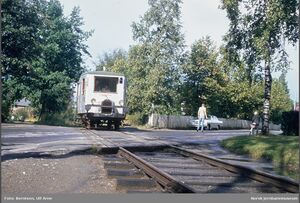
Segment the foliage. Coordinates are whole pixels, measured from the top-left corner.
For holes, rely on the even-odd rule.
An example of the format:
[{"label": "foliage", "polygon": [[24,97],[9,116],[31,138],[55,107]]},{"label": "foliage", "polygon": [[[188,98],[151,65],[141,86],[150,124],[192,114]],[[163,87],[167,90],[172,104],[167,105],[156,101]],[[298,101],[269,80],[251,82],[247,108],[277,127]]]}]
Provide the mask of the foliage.
[{"label": "foliage", "polygon": [[[238,81],[229,81],[225,88],[223,90],[218,96],[220,101],[222,101],[222,107],[219,111],[219,115],[225,117],[231,117],[251,120],[254,111],[262,112],[263,100],[263,92],[264,84],[261,82],[257,82],[249,87],[249,83],[246,79],[246,81],[236,82]],[[292,106],[292,102],[290,98],[288,93],[286,93],[284,85],[276,78],[273,83],[272,102],[270,108],[270,119],[273,123],[280,124],[282,120],[281,118],[282,112],[290,110]]]},{"label": "foliage", "polygon": [[128,82],[127,87],[127,99],[126,104],[129,108],[129,114],[135,114],[141,112],[145,115],[147,115],[147,109],[151,106],[150,102],[146,100],[147,85],[147,81],[144,79],[147,74],[147,69],[143,67],[147,66],[145,54],[145,46],[141,45],[137,45],[130,47],[128,53],[122,50],[118,49],[108,52],[104,53],[102,57],[100,57],[98,63],[97,61],[96,69],[101,71],[105,66],[106,71],[117,72],[123,73],[126,77]]},{"label": "foliage", "polygon": [[2,3],[2,52],[3,56],[2,63],[3,66],[2,73],[6,80],[10,76],[14,76],[20,78],[28,76],[30,73],[31,68],[30,65],[36,58],[39,54],[40,48],[38,44],[40,39],[39,33],[39,29],[42,23],[39,16],[38,11],[41,7],[33,1],[23,1],[19,0],[15,1],[4,0]]},{"label": "foliage", "polygon": [[282,119],[282,114],[283,112],[292,110],[293,102],[290,98],[286,85],[279,79],[275,79],[273,82],[271,98],[272,98],[272,101],[270,111],[271,109],[270,116],[270,120],[277,124],[284,122],[284,119]]},{"label": "foliage", "polygon": [[82,54],[88,54],[87,47],[84,42],[91,34],[91,32],[86,32],[81,29],[83,22],[79,14],[79,8],[74,8],[70,16],[66,17],[63,14],[63,9],[59,1],[55,0],[46,1],[42,0],[35,1],[33,0],[21,1],[23,0],[12,1],[4,0],[2,5],[3,17],[3,62],[3,99],[6,107],[10,107],[15,100],[25,97],[31,101],[34,107],[39,109],[41,114],[52,112],[58,112],[65,108],[70,99],[71,91],[71,83],[77,81],[83,70]]},{"label": "foliage", "polygon": [[188,63],[183,69],[184,78],[184,82],[182,94],[187,107],[187,113],[190,115],[196,113],[201,103],[208,103],[211,113],[219,113],[216,108],[220,108],[221,102],[218,96],[221,92],[223,87],[225,84],[225,79],[223,73],[220,69],[219,61],[217,59],[219,54],[216,47],[212,41],[209,37],[205,37],[193,43],[189,57]]},{"label": "foliage", "polygon": [[21,108],[19,109],[18,109],[14,112],[12,116],[16,119],[15,120],[21,121],[25,121],[28,117],[29,119],[30,113],[28,108]]},{"label": "foliage", "polygon": [[264,116],[263,133],[267,133],[269,129],[269,120],[272,82],[271,70],[285,70],[288,68],[289,64],[285,50],[285,42],[288,42],[295,46],[299,38],[298,33],[298,1],[294,0],[283,1],[279,0],[264,0],[260,1],[254,0],[247,1],[233,0],[222,0],[222,8],[227,11],[227,15],[230,21],[230,26],[228,34],[224,37],[227,43],[226,48],[229,54],[229,59],[235,64],[239,64],[239,62],[244,61],[246,65],[245,68],[250,75],[257,70],[264,72],[265,87],[264,90],[264,103],[263,107]]},{"label": "foliage", "polygon": [[[133,76],[128,78],[130,99],[134,101],[139,101],[140,94],[144,99],[144,109],[142,109],[143,113],[145,114],[149,113],[151,106],[157,106],[161,107],[154,110],[160,113],[172,114],[179,111],[180,107],[180,101],[178,92],[180,83],[180,75],[183,55],[184,53],[184,41],[183,36],[180,31],[181,27],[180,16],[180,8],[181,0],[149,0],[148,3],[150,7],[139,21],[132,24],[133,35],[133,39],[138,42],[138,45],[132,47],[130,52],[137,54],[134,56],[129,56],[129,60],[128,64],[132,64],[134,66],[128,66],[129,69],[136,73],[132,75]],[[138,105],[138,104],[128,100],[129,104]],[[130,90],[133,85],[137,85],[135,89]],[[133,106],[133,110],[140,107]],[[143,69],[140,73],[136,71]],[[140,50],[142,52],[136,52],[136,50]]]},{"label": "foliage", "polygon": [[288,135],[300,136],[299,135],[299,111],[290,111],[288,112],[283,112],[282,115],[282,126],[283,134]]},{"label": "foliage", "polygon": [[221,145],[230,151],[239,154],[247,154],[256,159],[264,158],[273,162],[277,171],[282,175],[287,175],[293,178],[298,179],[299,175],[298,173],[299,167],[299,141],[297,137],[277,136],[261,136],[257,137],[249,136],[241,136],[237,137],[231,138],[221,141]]},{"label": "foliage", "polygon": [[250,120],[252,118],[254,110],[255,111],[261,111],[262,99],[263,95],[262,94],[262,88],[263,90],[262,83],[255,84],[250,87],[249,86],[248,81],[238,82],[233,81],[228,84],[226,88],[226,93],[224,94],[227,101],[228,100],[229,101],[225,107],[232,117],[238,117],[236,118],[246,119]]},{"label": "foliage", "polygon": [[[296,1],[290,0],[283,2],[279,0],[265,1],[255,1],[223,0],[223,9],[226,9],[230,22],[229,32],[224,38],[226,45],[218,48],[209,37],[203,37],[193,43],[190,53],[185,52],[184,37],[181,31],[181,0],[148,0],[149,8],[139,21],[132,24],[133,38],[137,44],[131,46],[128,51],[117,49],[103,54],[97,63],[97,70],[102,70],[105,66],[107,71],[124,73],[127,79],[127,104],[132,122],[141,123],[147,114],[153,113],[172,114],[179,115],[182,102],[186,114],[195,115],[199,106],[202,102],[206,103],[208,113],[227,118],[234,117],[245,119],[251,119],[254,110],[265,111],[262,107],[264,103],[263,97],[272,98],[272,102],[268,103],[267,113],[273,122],[280,123],[282,118],[282,112],[290,110],[291,106],[285,76],[288,65],[287,56],[283,46],[285,41],[295,43],[298,39],[298,24],[295,20],[298,15],[295,10]],[[68,107],[72,94],[71,87],[84,70],[82,56],[88,54],[85,42],[91,33],[82,30],[83,21],[79,14],[79,8],[74,8],[70,16],[64,16],[62,7],[58,0],[18,0],[14,1],[2,0],[2,25],[3,29],[2,44],[3,51],[2,68],[3,77],[2,102],[2,115],[8,117],[10,108],[14,101],[25,97],[29,99],[42,120],[49,118],[61,117],[60,112]],[[273,81],[271,75],[264,76],[262,71],[269,68],[273,70],[281,70],[283,74]],[[269,89],[264,93],[265,83]]]},{"label": "foliage", "polygon": [[39,81],[38,85],[40,85],[35,88],[36,92],[32,95],[36,96],[31,98],[33,106],[42,108],[41,109],[40,114],[41,119],[44,119],[44,114],[49,113],[60,112],[67,108],[68,104],[70,103],[70,99],[72,95],[72,91],[70,85],[71,81],[69,77],[65,76],[63,73],[59,72],[52,72],[48,75],[43,75],[37,80]]},{"label": "foliage", "polygon": [[3,0],[1,5],[2,17],[2,56],[1,60],[2,84],[2,109],[3,115],[7,118],[12,104],[16,100],[22,99],[24,96],[24,91],[26,87],[23,80],[30,77],[31,65],[38,55],[39,55],[40,49],[38,45],[39,38],[39,34],[38,30],[41,25],[40,19],[36,11],[38,8],[34,1],[23,1],[19,0],[15,1]]},{"label": "foliage", "polygon": [[140,113],[134,113],[136,114],[128,115],[126,116],[126,120],[125,122],[131,125],[143,125],[147,122],[147,118],[144,114]]},{"label": "foliage", "polygon": [[97,70],[102,70],[105,66],[107,71],[118,72],[124,73],[127,78],[128,83],[127,88],[127,103],[130,114],[136,114],[147,115],[152,111],[154,106],[157,112],[170,114],[179,112],[180,104],[179,94],[180,76],[180,70],[182,63],[182,57],[184,46],[183,41],[183,37],[180,31],[181,26],[180,21],[180,5],[181,1],[161,0],[153,0],[149,2],[150,8],[139,21],[132,24],[133,37],[137,44],[130,47],[128,53],[119,49],[114,50],[111,52],[104,53],[97,64]]},{"label": "foliage", "polygon": [[188,65],[184,67],[183,71],[184,75],[184,84],[182,94],[183,94],[187,109],[187,114],[191,115],[195,115],[199,106],[202,102],[206,103],[208,113],[211,114],[226,118],[235,117],[246,119],[251,119],[254,110],[258,110],[259,106],[262,105],[262,82],[250,86],[246,76],[242,77],[244,69],[240,68],[238,70],[232,68],[226,63],[227,61],[223,48],[218,50],[211,39],[208,36],[195,42],[191,48],[191,52],[189,56]]},{"label": "foliage", "polygon": [[128,81],[128,85],[127,104],[129,108],[129,113],[132,114],[140,112],[145,115],[148,115],[149,111],[149,107],[151,106],[151,101],[147,98],[148,90],[149,92],[148,86],[148,82],[145,78],[149,73],[149,68],[147,68],[146,53],[146,49],[144,45],[135,45],[130,48],[128,55],[127,68],[125,73],[127,77]]},{"label": "foliage", "polygon": [[40,121],[36,122],[36,124],[42,124],[60,126],[76,126],[76,113],[74,109],[70,107],[68,107],[67,110],[65,110],[61,112],[52,113],[48,113],[44,115],[44,119]]},{"label": "foliage", "polygon": [[98,61],[96,66],[96,70],[103,71],[105,66],[106,71],[117,72],[124,72],[126,63],[127,55],[126,51],[125,51],[121,49],[116,49],[111,52],[105,52],[102,56],[98,58]]},{"label": "foliage", "polygon": [[[182,90],[183,99],[185,102],[186,113],[189,115],[196,115],[198,108],[202,102],[206,103],[208,113],[226,118],[232,118],[251,119],[254,111],[262,112],[263,100],[263,88],[264,84],[261,78],[256,74],[249,75],[248,69],[243,68],[246,66],[244,62],[240,61],[238,66],[231,67],[227,57],[227,53],[222,46],[219,51],[208,36],[197,41],[192,45],[188,63],[183,69],[184,79]],[[271,109],[271,116],[270,118],[273,122],[280,123],[281,119],[281,114],[283,111],[290,110],[290,100],[286,86],[286,82],[282,75],[280,80],[275,79],[273,87]]]},{"label": "foliage", "polygon": [[1,119],[6,120],[7,120],[11,111],[11,106],[15,100],[19,100],[19,99],[23,98],[23,92],[28,91],[28,88],[26,87],[22,84],[20,84],[17,78],[10,78],[4,81],[2,85],[2,110],[1,114],[3,118]]}]

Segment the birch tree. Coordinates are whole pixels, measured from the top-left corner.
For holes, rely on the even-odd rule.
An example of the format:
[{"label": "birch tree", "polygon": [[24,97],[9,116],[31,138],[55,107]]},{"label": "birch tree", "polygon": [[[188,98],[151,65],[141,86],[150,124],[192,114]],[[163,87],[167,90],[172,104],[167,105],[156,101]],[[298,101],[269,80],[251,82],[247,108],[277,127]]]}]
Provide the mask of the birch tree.
[{"label": "birch tree", "polygon": [[271,99],[272,81],[272,76],[271,72],[274,70],[279,71],[281,70],[286,71],[289,67],[288,56],[286,52],[286,44],[296,45],[299,37],[298,32],[298,15],[299,17],[298,6],[299,2],[296,0],[249,0],[245,1],[237,0],[222,0],[222,8],[227,11],[227,16],[230,21],[230,27],[225,39],[228,51],[233,55],[232,59],[236,60],[238,55],[241,60],[246,62],[249,72],[255,71],[260,71],[264,78],[264,92],[263,115],[263,121],[264,121],[262,130],[263,134],[268,134],[269,130],[269,123]]}]

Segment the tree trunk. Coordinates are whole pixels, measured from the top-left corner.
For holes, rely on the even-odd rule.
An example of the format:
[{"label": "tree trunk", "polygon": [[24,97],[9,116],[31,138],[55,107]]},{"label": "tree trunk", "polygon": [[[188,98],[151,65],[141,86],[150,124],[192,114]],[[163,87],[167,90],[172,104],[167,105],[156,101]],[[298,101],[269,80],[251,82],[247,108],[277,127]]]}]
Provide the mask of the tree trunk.
[{"label": "tree trunk", "polygon": [[264,97],[263,114],[263,120],[262,133],[263,135],[267,135],[269,132],[269,123],[270,107],[271,95],[272,79],[270,67],[270,56],[268,60],[266,60],[265,67],[265,90]]},{"label": "tree trunk", "polygon": [[38,119],[38,121],[43,121],[44,119],[45,110],[45,106],[43,102],[41,108],[41,109]]}]

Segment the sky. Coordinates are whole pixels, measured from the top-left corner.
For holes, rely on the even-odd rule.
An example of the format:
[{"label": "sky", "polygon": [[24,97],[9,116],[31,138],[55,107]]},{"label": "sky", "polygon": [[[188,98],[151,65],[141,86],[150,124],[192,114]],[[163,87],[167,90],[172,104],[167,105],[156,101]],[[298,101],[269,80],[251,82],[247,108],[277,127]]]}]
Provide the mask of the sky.
[{"label": "sky", "polygon": [[[86,43],[89,47],[89,51],[93,57],[86,57],[85,60],[89,69],[94,70],[95,66],[94,63],[98,61],[98,57],[102,55],[106,52],[109,52],[119,48],[126,50],[135,43],[132,38],[132,34],[131,23],[138,22],[141,17],[147,11],[148,7],[147,0],[59,0],[64,8],[65,15],[69,15],[74,6],[79,6],[81,10],[81,15],[85,24],[82,28],[87,31],[94,30],[93,34]],[[226,16],[226,12],[218,8],[220,5],[221,0],[184,0],[182,6],[182,31],[185,36],[185,42],[188,48],[197,40],[205,36],[210,36],[213,41],[219,46],[223,44],[222,38],[228,30],[229,22]],[[288,46],[287,51],[291,59],[290,69],[287,74],[287,80],[291,98],[295,101],[299,101],[299,45],[295,47]],[[278,77],[280,73],[274,73],[273,76]]]}]

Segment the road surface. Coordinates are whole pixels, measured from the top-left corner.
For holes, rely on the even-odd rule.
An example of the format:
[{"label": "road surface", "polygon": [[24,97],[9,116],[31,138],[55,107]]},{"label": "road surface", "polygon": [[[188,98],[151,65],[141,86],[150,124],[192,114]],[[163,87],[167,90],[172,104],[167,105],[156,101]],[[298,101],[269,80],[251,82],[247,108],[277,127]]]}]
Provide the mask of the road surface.
[{"label": "road surface", "polygon": [[103,130],[97,130],[87,131],[81,128],[58,127],[54,126],[19,124],[2,124],[2,194],[27,193],[40,193],[44,194],[63,193],[116,193],[114,181],[106,177],[101,156],[94,154],[83,152],[96,146],[120,145],[127,146],[148,144],[146,145],[172,144],[208,154],[231,161],[264,168],[269,170],[272,167],[267,163],[253,162],[248,158],[233,155],[220,148],[218,143],[222,140],[230,137],[249,134],[247,130],[226,130],[198,132],[195,130],[169,130],[165,129],[157,130],[140,130],[128,127],[122,128],[119,132]]}]

